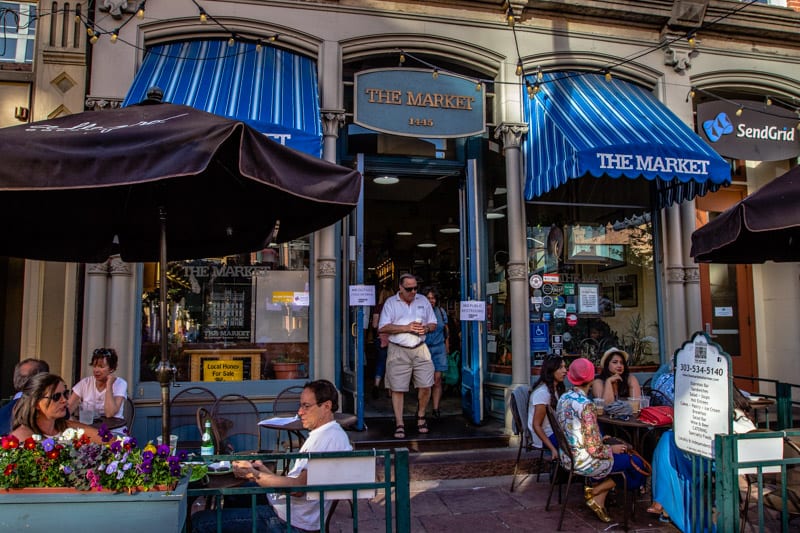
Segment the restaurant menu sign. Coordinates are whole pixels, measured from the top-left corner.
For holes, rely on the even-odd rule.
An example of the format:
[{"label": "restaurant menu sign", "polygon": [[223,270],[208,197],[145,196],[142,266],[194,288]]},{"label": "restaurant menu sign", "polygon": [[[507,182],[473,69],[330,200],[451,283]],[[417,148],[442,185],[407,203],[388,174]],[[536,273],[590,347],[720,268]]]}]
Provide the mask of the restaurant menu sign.
[{"label": "restaurant menu sign", "polygon": [[485,111],[483,86],[475,80],[447,73],[425,69],[402,68],[398,69],[377,69],[360,72],[355,75],[355,90],[354,123],[372,130],[402,136],[425,138],[450,138],[465,137],[485,133]]},{"label": "restaurant menu sign", "polygon": [[[800,155],[800,132],[796,129],[797,115],[793,112],[775,105],[767,105],[752,101],[738,100],[730,101],[726,100],[702,103],[697,105],[697,132],[721,155],[732,158],[756,161],[773,161],[789,159]],[[736,113],[741,109],[744,110],[738,117]]]},{"label": "restaurant menu sign", "polygon": [[698,331],[675,355],[675,381],[674,426],[675,442],[679,449],[711,459],[714,457],[714,439],[716,434],[730,434],[732,421],[731,410],[731,364],[729,355],[724,352],[703,333]]}]

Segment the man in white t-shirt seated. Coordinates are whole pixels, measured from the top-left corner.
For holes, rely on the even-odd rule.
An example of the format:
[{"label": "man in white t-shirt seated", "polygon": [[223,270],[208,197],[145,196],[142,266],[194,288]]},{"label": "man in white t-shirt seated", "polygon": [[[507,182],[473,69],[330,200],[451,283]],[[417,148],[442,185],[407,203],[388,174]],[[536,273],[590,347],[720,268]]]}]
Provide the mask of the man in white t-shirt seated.
[{"label": "man in white t-shirt seated", "polygon": [[[338,392],[333,384],[324,379],[306,383],[301,394],[298,414],[305,429],[309,430],[309,435],[299,452],[312,452],[352,451],[352,447],[347,435],[333,417],[338,408]],[[263,487],[287,487],[307,485],[307,458],[296,459],[286,476],[276,475],[260,461],[233,461],[234,476],[252,481]],[[257,505],[257,531],[280,533],[287,532],[285,495],[271,493],[267,495],[269,505]],[[291,517],[292,531],[318,531],[320,526],[319,501],[307,500],[304,494],[291,497]],[[234,508],[225,507],[222,512],[221,522],[224,532],[239,533],[248,533],[252,531],[252,513],[250,507]],[[202,511],[192,516],[193,533],[216,533],[217,511]],[[331,502],[325,504],[326,516],[330,509]]]}]

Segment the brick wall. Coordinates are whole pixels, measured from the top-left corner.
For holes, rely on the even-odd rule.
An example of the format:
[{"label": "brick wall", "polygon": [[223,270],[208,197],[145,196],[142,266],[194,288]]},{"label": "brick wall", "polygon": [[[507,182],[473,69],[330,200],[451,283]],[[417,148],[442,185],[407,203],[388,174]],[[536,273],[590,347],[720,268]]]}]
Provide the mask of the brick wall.
[{"label": "brick wall", "polygon": [[800,0],[787,0],[787,6],[795,10],[796,11],[800,11]]}]

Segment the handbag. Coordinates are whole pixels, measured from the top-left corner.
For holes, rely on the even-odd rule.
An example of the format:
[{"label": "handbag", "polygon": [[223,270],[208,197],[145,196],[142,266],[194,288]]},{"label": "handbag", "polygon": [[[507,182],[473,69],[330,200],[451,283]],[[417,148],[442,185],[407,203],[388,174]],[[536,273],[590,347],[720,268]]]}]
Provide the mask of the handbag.
[{"label": "handbag", "polygon": [[668,406],[649,406],[641,410],[639,416],[639,421],[646,424],[656,426],[662,426],[671,425],[674,420],[674,412],[672,407]]},{"label": "handbag", "polygon": [[[651,475],[652,471],[651,463],[644,459],[642,455],[637,452],[631,444],[622,439],[610,436],[603,437],[603,443],[610,446],[620,444],[626,446],[626,453],[632,457],[630,463],[632,468],[642,475],[647,477]],[[634,462],[633,457],[637,457],[642,466],[640,466],[635,460]]]},{"label": "handbag", "polygon": [[604,411],[606,415],[612,418],[624,420],[627,420],[633,415],[632,408],[629,403],[619,400],[615,400],[615,401],[605,406]]}]

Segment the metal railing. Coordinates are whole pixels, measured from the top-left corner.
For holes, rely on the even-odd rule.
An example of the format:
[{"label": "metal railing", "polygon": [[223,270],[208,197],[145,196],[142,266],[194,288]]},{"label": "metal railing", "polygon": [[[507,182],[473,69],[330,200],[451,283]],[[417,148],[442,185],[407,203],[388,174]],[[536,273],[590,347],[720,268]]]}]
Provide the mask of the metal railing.
[{"label": "metal railing", "polygon": [[[250,504],[253,520],[252,532],[256,533],[257,523],[256,496],[272,493],[286,495],[286,513],[287,531],[291,530],[291,494],[302,492],[319,492],[320,518],[320,531],[326,531],[325,503],[331,501],[324,495],[334,491],[351,491],[353,531],[358,531],[358,494],[360,490],[371,489],[384,492],[385,526],[386,533],[406,533],[410,531],[410,496],[408,450],[404,447],[392,450],[367,450],[347,452],[256,454],[210,456],[207,461],[260,460],[266,464],[271,463],[276,464],[276,472],[282,471],[294,459],[340,459],[371,457],[375,457],[377,466],[383,466],[383,480],[373,482],[321,484],[315,485],[267,488],[258,486],[219,488],[190,488],[187,493],[190,503],[199,496],[216,500],[217,532],[222,533],[223,506],[220,500],[226,496],[250,496]],[[184,531],[190,528],[184,525]]]}]

